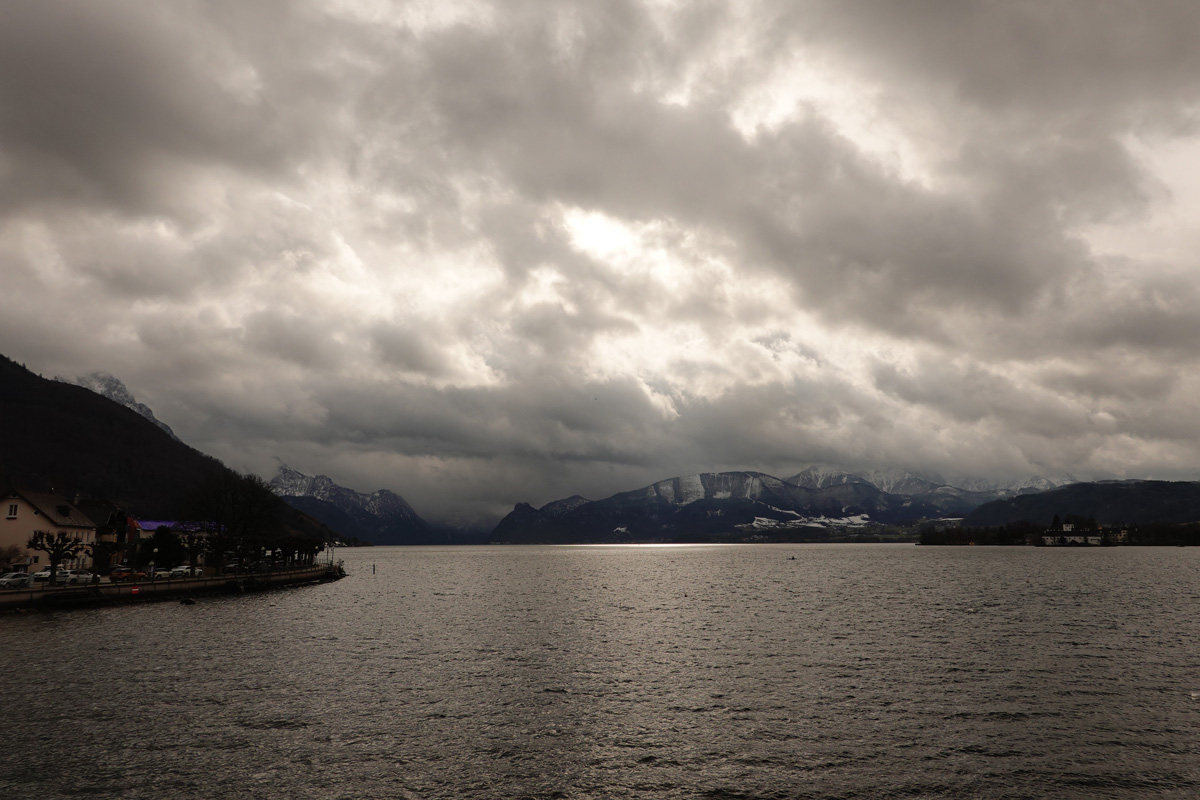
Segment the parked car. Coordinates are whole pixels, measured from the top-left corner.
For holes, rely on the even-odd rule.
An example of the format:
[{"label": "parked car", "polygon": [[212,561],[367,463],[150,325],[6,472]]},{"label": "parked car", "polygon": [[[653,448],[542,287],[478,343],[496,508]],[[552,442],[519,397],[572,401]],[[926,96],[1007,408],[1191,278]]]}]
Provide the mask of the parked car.
[{"label": "parked car", "polygon": [[[47,581],[50,577],[51,570],[50,567],[46,567],[31,575],[35,581]],[[62,580],[67,570],[63,567],[59,566],[57,570],[57,580]]]},{"label": "parked car", "polygon": [[[185,578],[192,577],[192,570],[193,568],[187,565],[180,565],[171,569],[168,575],[171,578]],[[196,574],[199,575],[200,569],[196,567]]]},{"label": "parked car", "polygon": [[21,572],[13,572],[0,575],[0,588],[13,588],[28,587],[33,584],[33,577],[27,573]]},{"label": "parked car", "polygon": [[142,570],[132,568],[126,565],[118,565],[112,569],[109,575],[109,580],[115,583],[127,581],[144,580],[147,574]]},{"label": "parked car", "polygon": [[80,584],[86,584],[91,583],[93,576],[91,572],[87,570],[77,569],[66,570],[62,577],[64,583],[69,585]]}]

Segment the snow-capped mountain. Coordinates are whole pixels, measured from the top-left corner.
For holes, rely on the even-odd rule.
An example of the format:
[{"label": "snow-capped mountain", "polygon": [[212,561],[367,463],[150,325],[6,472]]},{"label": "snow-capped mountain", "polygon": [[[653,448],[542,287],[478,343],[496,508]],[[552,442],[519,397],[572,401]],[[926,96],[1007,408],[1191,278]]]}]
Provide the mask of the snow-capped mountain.
[{"label": "snow-capped mountain", "polygon": [[969,491],[994,493],[1001,498],[1047,491],[1078,482],[1076,478],[1066,474],[1053,477],[1046,477],[1038,475],[1007,481],[997,481],[964,476],[955,477],[951,481],[955,486]]},{"label": "snow-capped mountain", "polygon": [[788,484],[818,489],[836,485],[859,484],[870,486],[886,494],[908,498],[910,502],[920,502],[938,509],[944,514],[953,515],[967,512],[981,503],[995,499],[999,496],[993,493],[968,491],[948,485],[937,473],[915,473],[899,469],[869,469],[856,472],[848,472],[824,465],[813,465],[787,479]]},{"label": "snow-capped mountain", "polygon": [[946,481],[935,473],[915,473],[899,469],[869,469],[850,472],[826,465],[812,465],[785,480],[789,483],[816,489],[849,483],[867,483],[884,492],[903,495],[918,495],[933,491],[939,487],[946,485]]},{"label": "snow-capped mountain", "polygon": [[70,383],[84,387],[121,405],[132,410],[153,423],[177,441],[180,441],[169,426],[156,418],[152,410],[145,404],[138,402],[122,381],[109,373],[96,372],[78,378],[72,381],[62,378],[57,378],[59,382]]},{"label": "snow-capped mountain", "polygon": [[421,544],[443,541],[403,498],[391,491],[384,489],[368,494],[341,486],[325,475],[309,476],[282,463],[276,475],[270,482],[271,488],[293,506],[313,516],[344,535],[356,537],[375,544]]},{"label": "snow-capped mountain", "polygon": [[857,474],[882,491],[894,494],[909,495],[920,495],[930,492],[947,485],[946,480],[936,473],[916,473],[900,469],[874,469],[860,470]]},{"label": "snow-capped mountain", "polygon": [[627,541],[639,539],[732,540],[769,533],[860,526],[870,522],[892,523],[940,516],[941,507],[908,497],[885,493],[865,481],[848,481],[819,488],[800,486],[761,472],[702,473],[672,478],[598,501],[579,503],[564,515],[553,516],[568,501],[558,501],[538,509],[522,502],[492,531],[491,542],[548,542]]},{"label": "snow-capped mountain", "polygon": [[788,483],[812,489],[822,489],[831,486],[849,483],[871,483],[859,475],[846,472],[833,467],[822,465],[811,465],[797,474],[785,479]]},{"label": "snow-capped mountain", "polygon": [[578,495],[573,495],[571,497],[551,502],[538,509],[540,513],[552,518],[559,518],[592,501]]},{"label": "snow-capped mountain", "polygon": [[934,472],[917,473],[901,469],[869,468],[851,472],[825,465],[811,465],[800,472],[786,479],[790,483],[811,488],[820,488],[848,483],[864,482],[890,494],[920,497],[936,493],[947,496],[962,494],[979,503],[989,500],[1040,492],[1076,482],[1074,478],[1066,475],[1055,478],[1035,476],[1004,482],[965,476],[946,478]]}]

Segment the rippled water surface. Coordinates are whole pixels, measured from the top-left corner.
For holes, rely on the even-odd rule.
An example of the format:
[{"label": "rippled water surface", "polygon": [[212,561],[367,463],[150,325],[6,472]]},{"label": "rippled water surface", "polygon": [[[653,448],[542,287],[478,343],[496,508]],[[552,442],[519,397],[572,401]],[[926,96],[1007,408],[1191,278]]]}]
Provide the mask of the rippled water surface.
[{"label": "rippled water surface", "polygon": [[338,583],[253,595],[59,613],[0,616],[0,699],[6,712],[0,750],[0,787],[4,796],[163,798],[559,798],[1200,797],[1200,550],[1179,548],[1047,549],[837,545],[749,546],[380,548],[341,551],[351,576]]}]

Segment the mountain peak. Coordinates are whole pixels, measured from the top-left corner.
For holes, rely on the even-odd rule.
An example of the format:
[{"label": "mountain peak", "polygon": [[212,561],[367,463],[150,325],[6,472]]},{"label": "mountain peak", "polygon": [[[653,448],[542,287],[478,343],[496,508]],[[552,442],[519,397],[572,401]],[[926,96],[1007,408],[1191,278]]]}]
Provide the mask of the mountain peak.
[{"label": "mountain peak", "polygon": [[103,372],[94,372],[71,381],[60,377],[56,381],[84,387],[120,405],[132,410],[153,423],[177,441],[180,441],[171,428],[165,423],[157,419],[150,407],[138,401],[121,380],[109,373]]},{"label": "mountain peak", "polygon": [[380,489],[368,495],[340,485],[325,475],[310,476],[281,462],[278,471],[269,483],[273,491],[294,506],[306,512],[343,534],[353,536],[375,544],[416,544],[433,542],[428,525],[401,496],[387,489]]},{"label": "mountain peak", "polygon": [[[589,500],[579,495],[573,495],[571,497],[551,502],[541,507],[538,512],[549,517],[554,518],[564,516],[577,508],[590,502]],[[525,504],[518,504],[520,506]]]},{"label": "mountain peak", "polygon": [[825,465],[814,464],[786,479],[786,482],[794,485],[812,489],[824,489],[831,486],[855,483],[872,483],[859,475],[843,471],[837,468]]},{"label": "mountain peak", "polygon": [[832,486],[856,483],[870,484],[881,491],[899,495],[925,495],[936,491],[951,492],[957,490],[978,495],[988,494],[1004,497],[1043,491],[1076,482],[1074,478],[1066,475],[1051,478],[1036,476],[1007,481],[999,481],[967,476],[953,476],[948,479],[935,472],[916,472],[900,468],[867,468],[851,471],[823,464],[813,464],[785,480],[789,483],[811,489],[824,489]]}]

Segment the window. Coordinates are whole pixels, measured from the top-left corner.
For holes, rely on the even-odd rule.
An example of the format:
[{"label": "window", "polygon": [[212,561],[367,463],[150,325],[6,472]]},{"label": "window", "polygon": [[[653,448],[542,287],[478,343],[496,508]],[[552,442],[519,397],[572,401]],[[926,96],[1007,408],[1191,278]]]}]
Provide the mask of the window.
[{"label": "window", "polygon": [[12,519],[16,518],[18,513],[18,504],[10,504],[8,508],[8,513],[7,518]]}]

